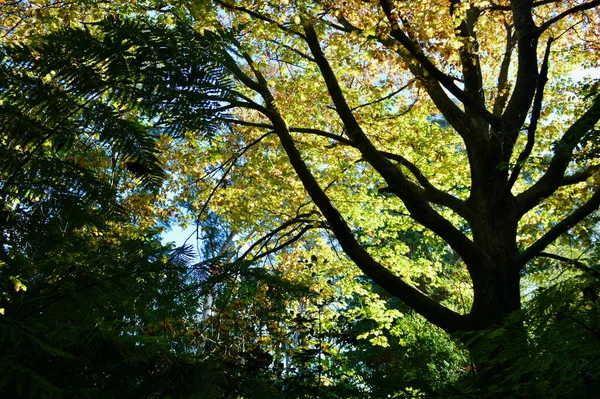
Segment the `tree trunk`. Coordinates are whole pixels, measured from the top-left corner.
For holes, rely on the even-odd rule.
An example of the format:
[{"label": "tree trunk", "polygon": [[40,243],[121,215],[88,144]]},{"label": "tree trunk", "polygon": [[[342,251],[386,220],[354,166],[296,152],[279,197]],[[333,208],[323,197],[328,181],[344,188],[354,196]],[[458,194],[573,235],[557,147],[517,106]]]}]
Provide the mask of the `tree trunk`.
[{"label": "tree trunk", "polygon": [[516,376],[508,372],[516,360],[527,355],[527,334],[523,323],[515,317],[508,317],[521,309],[519,249],[516,242],[517,226],[519,214],[517,205],[512,195],[498,203],[492,202],[501,195],[497,192],[494,199],[488,197],[479,209],[477,220],[472,225],[474,242],[486,252],[492,260],[491,264],[468,265],[473,282],[474,302],[469,317],[472,330],[460,337],[469,350],[474,363],[479,389],[491,392],[509,392],[522,376]]}]

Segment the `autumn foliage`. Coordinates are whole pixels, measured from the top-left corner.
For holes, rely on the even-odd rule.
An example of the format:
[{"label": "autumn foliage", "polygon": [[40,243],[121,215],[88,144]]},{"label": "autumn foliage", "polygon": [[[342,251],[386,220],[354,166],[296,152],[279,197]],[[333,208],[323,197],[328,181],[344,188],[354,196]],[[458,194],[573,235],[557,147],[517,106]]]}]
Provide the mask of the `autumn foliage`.
[{"label": "autumn foliage", "polygon": [[[120,390],[149,397],[308,397],[411,397],[469,395],[594,397],[599,380],[598,245],[600,96],[597,77],[600,25],[597,0],[486,1],[446,0],[406,1],[261,1],[71,2],[0,0],[2,39],[0,67],[0,190],[0,311],[0,345],[8,350],[1,361],[9,369],[0,384],[0,393],[15,396],[99,395]],[[160,243],[160,235],[167,229],[195,229],[180,249]]]}]

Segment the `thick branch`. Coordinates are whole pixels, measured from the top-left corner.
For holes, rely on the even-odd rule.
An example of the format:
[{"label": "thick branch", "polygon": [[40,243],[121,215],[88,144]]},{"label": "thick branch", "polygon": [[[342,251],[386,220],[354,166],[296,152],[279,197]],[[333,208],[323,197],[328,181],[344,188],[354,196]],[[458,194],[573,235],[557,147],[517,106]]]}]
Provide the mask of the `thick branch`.
[{"label": "thick branch", "polygon": [[402,200],[415,220],[436,233],[450,245],[465,261],[469,265],[479,265],[481,261],[481,256],[488,256],[461,232],[432,208],[423,197],[417,185],[407,179],[399,169],[377,150],[362,130],[345,100],[343,93],[335,75],[321,49],[314,28],[310,26],[305,26],[306,40],[319,67],[337,111],[347,131],[348,135],[365,160],[383,177],[389,186],[390,190]]},{"label": "thick branch", "polygon": [[345,100],[343,93],[331,68],[320,48],[314,29],[309,26],[305,26],[305,31],[308,44],[329,90],[330,95],[343,122],[350,138],[354,142],[366,161],[378,171],[388,184],[390,193],[391,191],[403,201],[414,220],[431,230],[447,242],[464,260],[470,272],[474,273],[485,265],[491,267],[494,263],[485,252],[469,239],[451,223],[432,208],[423,197],[419,187],[407,179],[401,171],[375,148],[359,126]]},{"label": "thick branch", "polygon": [[277,133],[295,171],[309,194],[329,224],[344,251],[365,274],[391,294],[395,296],[436,325],[449,332],[457,331],[468,327],[464,323],[465,317],[441,305],[416,288],[408,284],[372,258],[371,256],[357,240],[343,218],[318,183],[303,160],[285,123],[278,113],[272,112],[270,116]]},{"label": "thick branch", "polygon": [[598,190],[587,202],[552,228],[538,240],[534,243],[521,254],[519,265],[522,267],[532,258],[539,255],[543,250],[560,236],[595,211],[600,205],[600,190]]},{"label": "thick branch", "polygon": [[593,165],[582,171],[572,174],[574,175],[564,176],[559,184],[561,187],[580,183],[586,181],[590,177],[597,171],[600,169],[600,165]]},{"label": "thick branch", "polygon": [[506,36],[506,45],[501,64],[497,82],[497,96],[494,102],[493,109],[494,115],[501,115],[508,99],[509,91],[507,87],[508,81],[508,74],[513,51],[515,44],[515,37],[512,33],[512,26],[505,22]]},{"label": "thick branch", "polygon": [[572,157],[573,150],[581,140],[596,124],[600,119],[600,96],[597,96],[592,105],[565,133],[559,142],[554,145],[554,155],[546,172],[539,181],[527,190],[516,197],[520,203],[521,211],[523,214],[538,204],[541,199],[550,195],[560,186]]},{"label": "thick branch", "polygon": [[528,114],[536,90],[538,78],[537,55],[537,46],[540,33],[537,29],[532,16],[532,4],[531,0],[513,0],[511,4],[517,37],[518,62],[517,71],[517,77],[514,89],[502,118],[505,132],[509,134],[509,138],[514,144],[520,128],[523,124]]},{"label": "thick branch", "polygon": [[[372,258],[362,245],[357,241],[348,225],[320,186],[304,161],[285,122],[277,110],[274,98],[268,89],[261,86],[259,92],[264,99],[269,111],[266,115],[271,121],[276,132],[295,172],[310,196],[325,218],[346,253],[366,275],[393,295],[403,301],[409,306],[435,324],[449,332],[469,328],[465,323],[467,318],[441,305],[416,288],[407,283]],[[392,168],[396,167],[380,154],[375,154],[378,158],[380,157]],[[344,100],[345,109],[342,110],[351,116],[353,115]],[[317,63],[322,54],[316,57]],[[397,168],[395,173],[400,174]],[[373,146],[372,152],[376,151]]]},{"label": "thick branch", "polygon": [[[478,45],[475,27],[480,11],[475,8],[470,8],[467,12],[466,18],[460,24],[457,30],[459,37],[463,39],[463,45],[459,50],[459,54],[461,60],[465,94],[476,102],[480,108],[485,108],[485,100],[483,86],[483,81],[479,56],[477,54],[477,49]],[[478,109],[471,109],[471,107],[466,107],[467,113],[474,117],[478,116]]]},{"label": "thick branch", "polygon": [[399,23],[397,15],[393,12],[393,8],[390,0],[381,0],[380,4],[391,26],[391,31],[390,35],[400,43],[432,78],[438,82],[467,107],[470,107],[478,112],[478,115],[495,127],[499,127],[499,119],[491,113],[484,107],[482,107],[479,101],[469,96],[454,83],[454,79],[450,77],[437,68],[423,53],[416,45],[399,27]]},{"label": "thick branch", "polygon": [[535,141],[535,135],[538,123],[541,113],[544,91],[545,85],[548,79],[548,68],[550,49],[553,39],[549,37],[547,44],[541,69],[533,105],[531,118],[527,134],[527,142],[523,151],[519,156],[505,189],[505,194],[510,192],[520,173],[524,164],[529,157],[533,149]]},{"label": "thick branch", "polygon": [[[477,134],[478,130],[471,119],[466,117],[465,112],[463,112],[447,94],[440,84],[436,80],[428,78],[422,78],[425,84],[426,90],[429,96],[437,108],[448,122],[456,131],[465,142],[468,149],[473,148],[472,144],[481,140],[481,136]],[[409,66],[412,73],[421,77],[423,76],[423,71],[419,71],[420,67],[416,66]]]},{"label": "thick branch", "polygon": [[225,64],[229,71],[246,86],[251,89],[257,91],[261,90],[261,85],[257,82],[244,73],[230,54],[225,53],[227,60]]},{"label": "thick branch", "polygon": [[552,25],[568,16],[578,12],[588,10],[596,7],[600,4],[600,0],[595,0],[587,3],[584,3],[574,7],[565,11],[553,18],[547,21],[540,26],[540,30],[543,31],[547,29]]}]

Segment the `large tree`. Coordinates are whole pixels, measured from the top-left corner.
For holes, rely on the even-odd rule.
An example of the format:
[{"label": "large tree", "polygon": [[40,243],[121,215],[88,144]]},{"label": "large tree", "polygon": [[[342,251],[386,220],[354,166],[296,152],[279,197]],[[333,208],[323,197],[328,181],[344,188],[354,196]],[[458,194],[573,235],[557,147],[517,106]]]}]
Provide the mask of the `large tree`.
[{"label": "large tree", "polygon": [[[597,85],[578,86],[569,79],[573,64],[586,69],[597,65],[598,2],[518,1],[453,1],[399,2],[384,0],[377,2],[240,2],[216,1],[220,11],[211,13],[196,3],[178,14],[196,29],[213,29],[233,36],[224,63],[238,83],[232,98],[217,98],[232,115],[224,119],[231,131],[216,148],[226,165],[212,182],[225,193],[196,198],[200,214],[211,199],[217,208],[228,205],[236,210],[231,220],[254,218],[263,226],[273,223],[259,245],[249,247],[260,257],[296,241],[312,229],[324,229],[333,234],[342,250],[365,275],[432,323],[450,333],[479,331],[503,325],[508,315],[521,309],[523,272],[541,256],[569,262],[569,258],[557,253],[561,240],[575,240],[578,251],[589,251],[595,241],[584,226],[593,226],[600,199],[597,182],[597,125],[600,115]],[[403,236],[399,231],[424,229],[450,248],[468,272],[473,299],[466,310],[447,303],[444,296],[435,296],[420,272],[411,271],[412,254],[402,246]],[[298,182],[316,208],[311,211]],[[281,239],[269,247],[269,241],[280,232]],[[520,334],[517,327],[510,337],[515,340]],[[347,206],[353,198],[362,206]],[[252,152],[262,144],[263,152]]]},{"label": "large tree", "polygon": [[[276,136],[296,176],[316,206],[324,224],[310,227],[324,227],[333,233],[348,257],[371,279],[436,325],[449,332],[478,330],[501,324],[507,315],[521,307],[520,278],[527,264],[597,210],[600,198],[596,182],[596,136],[600,105],[595,85],[578,91],[568,79],[569,65],[594,66],[599,2],[513,1],[504,3],[431,1],[427,2],[288,2],[222,2],[212,21],[192,7],[185,16],[191,24],[236,32],[225,63],[240,87],[235,98],[223,99],[226,109],[234,109],[230,122],[234,133],[261,129]],[[473,289],[473,304],[464,315],[431,298],[374,256],[329,192],[328,183],[347,189],[366,174],[380,195],[372,200],[388,199],[392,210],[400,199],[406,212],[394,211],[392,217],[409,218],[443,240],[461,259],[469,273]],[[344,183],[335,168],[345,168]],[[249,148],[249,137],[237,138]],[[357,151],[339,152],[344,145]],[[281,206],[287,206],[295,199],[286,199]],[[338,180],[327,183],[327,174]],[[409,86],[415,89],[397,95]]]},{"label": "large tree", "polygon": [[[136,101],[152,109],[152,114],[133,114],[156,130],[175,134],[163,145],[172,155],[164,161],[166,169],[174,171],[169,193],[201,219],[214,213],[230,230],[239,249],[237,260],[277,261],[273,267],[288,274],[324,259],[315,273],[329,278],[315,290],[339,289],[343,294],[373,298],[381,294],[396,298],[446,332],[474,332],[505,325],[508,316],[522,308],[522,276],[536,271],[542,278],[551,263],[536,260],[541,257],[584,267],[559,250],[567,246],[576,257],[587,251],[596,257],[594,230],[600,198],[598,188],[597,131],[600,109],[597,84],[577,85],[569,79],[571,66],[597,67],[598,1],[478,2],[368,2],[346,1],[176,2],[152,6],[150,17],[177,34],[179,50],[157,46],[165,38],[147,40],[143,34],[130,38],[123,31],[107,42],[112,52],[94,56],[86,48],[96,45],[94,24],[75,34],[81,39],[54,60],[44,79],[60,68],[90,68],[91,76],[123,86],[134,94],[107,100],[137,110]],[[209,50],[199,45],[208,37],[215,41],[208,53],[229,72],[229,83],[205,78],[214,66],[193,58]],[[368,292],[354,282],[360,280],[350,262],[388,293]],[[498,341],[524,338],[519,323]],[[473,334],[465,334],[465,341],[476,350]],[[156,70],[156,81],[146,76],[147,68]],[[202,131],[206,117],[215,129]]]}]

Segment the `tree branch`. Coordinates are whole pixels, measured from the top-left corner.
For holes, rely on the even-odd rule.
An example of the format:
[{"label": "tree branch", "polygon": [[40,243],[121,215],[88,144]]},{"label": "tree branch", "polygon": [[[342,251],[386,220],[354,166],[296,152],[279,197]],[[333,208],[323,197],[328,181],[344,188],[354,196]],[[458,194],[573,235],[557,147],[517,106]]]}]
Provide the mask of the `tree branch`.
[{"label": "tree branch", "polygon": [[[449,194],[439,189],[432,184],[417,166],[401,155],[385,151],[378,151],[384,156],[389,159],[397,162],[401,165],[407,168],[423,188],[420,193],[426,201],[447,207],[466,219],[472,216],[464,201]],[[342,136],[317,129],[289,127],[290,132],[294,132],[314,134],[320,136],[330,138],[337,141],[341,144],[357,148],[356,144],[350,140]]]},{"label": "tree branch", "polygon": [[243,156],[250,148],[259,143],[266,137],[274,133],[273,131],[269,131],[258,138],[246,146],[237,154],[230,158],[231,163],[226,169],[221,177],[215,186],[211,191],[200,211],[196,216],[196,220],[199,220],[202,215],[207,208],[212,198],[218,189],[223,183],[234,166],[239,158]]},{"label": "tree branch", "polygon": [[[449,194],[435,187],[420,170],[417,166],[401,155],[385,151],[378,151],[384,156],[389,159],[397,162],[408,169],[423,188],[421,194],[426,201],[447,207],[466,219],[472,216],[464,201]],[[357,148],[356,144],[350,140],[340,135],[319,129],[311,128],[289,127],[289,131],[293,132],[311,134],[332,139],[341,144]],[[250,122],[225,118],[219,118],[224,122],[248,126],[273,130],[274,126],[270,124]]]},{"label": "tree branch", "polygon": [[580,183],[586,181],[590,177],[597,171],[600,169],[600,165],[593,165],[588,168],[580,172],[574,173],[573,175],[565,176],[562,179],[559,185],[561,186],[566,186]]},{"label": "tree branch", "polygon": [[269,41],[273,43],[291,51],[299,56],[304,59],[310,62],[315,62],[314,58],[313,58],[309,55],[293,47],[277,41],[275,40],[271,40]]},{"label": "tree branch", "polygon": [[291,32],[301,37],[303,37],[302,33],[294,32],[283,24],[279,23],[275,20],[264,15],[260,13],[241,6],[238,6],[234,4],[230,4],[224,1],[220,0],[215,0],[215,2],[224,8],[235,11],[240,11],[247,14],[252,17],[265,22],[275,25],[285,32]]},{"label": "tree branch", "polygon": [[312,229],[318,227],[310,224],[305,226],[295,235],[289,239],[272,248],[258,254],[252,260],[257,260],[270,255],[279,251],[282,249],[287,247],[300,239],[307,232]]},{"label": "tree branch", "polygon": [[600,272],[597,271],[589,267],[583,262],[556,254],[545,252],[541,252],[536,256],[540,257],[544,257],[556,260],[573,265],[578,269],[582,271],[591,275],[596,278],[600,278]]},{"label": "tree branch", "polygon": [[[482,10],[503,11],[511,11],[511,6],[509,5],[505,6],[496,4],[492,4],[492,5],[488,7],[482,8]],[[550,4],[554,3],[558,3],[562,0],[542,0],[531,3],[532,8],[538,7],[542,5]]]},{"label": "tree branch", "polygon": [[389,22],[392,29],[390,35],[400,43],[432,78],[438,82],[467,107],[471,107],[475,111],[477,111],[478,115],[489,123],[497,128],[499,127],[499,118],[491,113],[476,100],[468,95],[455,84],[453,79],[437,68],[422,52],[415,44],[399,27],[398,17],[394,14],[392,5],[390,0],[380,0],[380,4]]},{"label": "tree branch", "polygon": [[[436,302],[421,291],[407,283],[376,261],[372,257],[357,240],[342,216],[318,183],[303,160],[284,121],[278,113],[272,112],[270,116],[283,147],[287,154],[293,167],[308,193],[325,218],[345,252],[362,271],[375,282],[391,294],[395,296],[433,323],[448,332],[453,332],[466,328],[466,318]],[[273,104],[271,109],[275,109],[272,98],[267,97],[267,103]]]},{"label": "tree branch", "polygon": [[502,115],[505,106],[509,95],[509,91],[507,87],[508,79],[508,74],[513,51],[515,44],[515,37],[512,33],[512,26],[505,22],[506,36],[506,45],[501,64],[497,84],[497,91],[498,93],[493,106],[493,113],[498,116]]},{"label": "tree branch", "polygon": [[244,126],[260,128],[265,129],[272,130],[275,128],[270,124],[266,123],[252,122],[236,119],[233,119],[221,117],[217,119],[223,122]]},{"label": "tree branch", "polygon": [[465,106],[466,112],[473,118],[478,117],[478,112],[480,108],[485,108],[485,99],[483,87],[483,80],[480,61],[477,51],[478,43],[475,28],[480,12],[477,8],[469,8],[466,14],[466,18],[459,24],[457,31],[457,36],[463,39],[463,45],[459,50],[459,54],[461,61],[465,95],[474,100],[479,108],[473,109],[470,107]]},{"label": "tree branch", "polygon": [[592,129],[600,119],[600,95],[594,99],[592,106],[565,132],[560,141],[554,145],[554,155],[546,172],[534,185],[516,197],[519,203],[523,214],[538,204],[540,200],[552,194],[560,186],[567,168],[571,160],[573,151],[576,146],[590,129]]},{"label": "tree branch", "polygon": [[276,228],[267,233],[257,240],[240,256],[236,260],[236,262],[244,260],[253,250],[263,242],[267,242],[274,236],[278,233],[295,224],[306,223],[312,223],[316,221],[307,218],[314,213],[306,213],[304,214],[299,214],[294,218],[286,221]]},{"label": "tree branch", "polygon": [[509,100],[502,118],[505,133],[511,142],[515,143],[520,128],[526,119],[536,91],[538,78],[537,57],[537,52],[538,40],[541,33],[537,29],[532,16],[532,4],[531,0],[512,0],[511,5],[517,38],[517,48],[518,58],[517,77],[513,92]]},{"label": "tree branch", "polygon": [[[424,198],[418,186],[407,179],[397,167],[378,151],[362,130],[345,100],[344,95],[331,68],[320,47],[316,33],[313,26],[304,26],[307,42],[319,68],[336,108],[350,138],[365,159],[384,179],[392,192],[402,200],[415,220],[431,230],[447,242],[463,259],[468,266],[480,267],[482,257],[489,258],[487,254],[471,241],[464,234],[432,208]],[[494,263],[490,259],[490,264]]]},{"label": "tree branch", "polygon": [[548,67],[550,50],[553,39],[549,38],[547,42],[545,53],[537,85],[536,94],[534,99],[531,118],[527,134],[527,142],[523,152],[519,155],[514,168],[507,183],[503,196],[509,193],[517,179],[521,171],[524,164],[529,157],[533,149],[535,142],[535,135],[541,112],[545,86],[548,79]]},{"label": "tree branch", "polygon": [[[320,186],[306,164],[297,148],[285,121],[279,113],[273,96],[267,87],[261,86],[258,91],[265,101],[269,112],[265,115],[270,119],[275,130],[295,172],[310,196],[325,218],[346,253],[364,273],[389,292],[403,301],[409,306],[435,324],[449,332],[452,332],[467,328],[468,318],[449,309],[430,298],[421,291],[407,283],[375,260],[371,256],[357,240],[340,213]],[[380,154],[376,154],[377,158],[382,158],[392,169],[396,167]],[[351,112],[344,100],[343,112],[352,116]],[[318,63],[323,55],[319,52],[315,58]],[[358,126],[359,134],[363,135]],[[397,168],[395,173],[400,174]],[[373,146],[372,153],[376,151]]]},{"label": "tree branch", "polygon": [[580,11],[588,10],[596,7],[600,4],[600,0],[596,0],[581,4],[563,12],[555,17],[549,20],[542,24],[539,28],[542,32],[549,28],[552,25],[566,17]]},{"label": "tree branch", "polygon": [[261,85],[248,76],[247,74],[243,72],[237,63],[229,53],[223,52],[227,59],[224,63],[227,68],[231,71],[234,76],[238,79],[246,86],[251,89],[255,91],[259,91],[261,89]]},{"label": "tree branch", "polygon": [[416,80],[416,79],[412,78],[408,83],[396,90],[387,95],[376,100],[361,104],[352,108],[351,111],[354,111],[363,107],[366,107],[389,99],[395,96],[413,84]]},{"label": "tree branch", "polygon": [[570,215],[566,217],[560,222],[553,227],[545,234],[522,253],[520,257],[519,265],[522,267],[532,258],[539,255],[543,250],[560,236],[595,211],[600,205],[600,190],[598,190],[589,200]]},{"label": "tree branch", "polygon": [[[442,87],[439,82],[429,76],[422,67],[414,63],[408,62],[408,67],[412,74],[424,83],[425,88],[429,96],[448,122],[467,143],[472,139],[478,140],[481,138],[474,138],[472,132],[477,131],[469,118],[465,118],[465,114],[449,97]],[[338,16],[338,20],[342,23],[343,27],[335,27],[345,32],[353,32],[362,33],[365,31],[353,25],[344,18]],[[385,39],[377,36],[371,36],[369,37],[377,41],[389,49],[393,49],[397,41],[392,38]],[[393,50],[404,58],[408,57],[404,52],[397,50]]]}]

